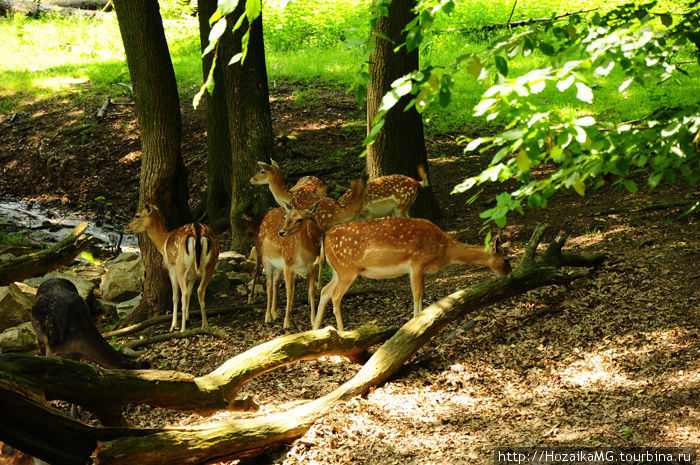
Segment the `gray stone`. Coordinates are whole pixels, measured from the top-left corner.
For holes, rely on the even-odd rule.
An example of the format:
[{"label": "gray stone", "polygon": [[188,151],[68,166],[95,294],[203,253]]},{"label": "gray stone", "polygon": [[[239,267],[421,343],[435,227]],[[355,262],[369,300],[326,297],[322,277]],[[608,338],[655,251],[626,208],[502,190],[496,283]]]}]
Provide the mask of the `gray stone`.
[{"label": "gray stone", "polygon": [[14,282],[8,286],[0,288],[0,332],[8,328],[30,321],[30,310],[33,304],[32,300],[24,294],[20,288]]},{"label": "gray stone", "polygon": [[231,286],[229,281],[225,273],[215,272],[207,288],[205,298],[208,296],[223,295],[227,295],[231,293]]},{"label": "gray stone", "polygon": [[140,302],[142,297],[140,294],[132,299],[128,300],[129,301],[122,302],[116,305],[116,312],[119,317],[124,317],[129,315]]},{"label": "gray stone", "polygon": [[62,278],[71,281],[76,287],[80,296],[87,301],[91,301],[94,290],[96,286],[92,282],[87,279],[72,272],[52,272],[41,277],[28,279],[23,281],[27,285],[37,288],[46,280],[54,278]]},{"label": "gray stone", "polygon": [[26,352],[34,350],[38,347],[35,333],[31,322],[27,322],[20,325],[8,328],[0,333],[0,353],[15,352]]},{"label": "gray stone", "polygon": [[102,313],[108,321],[109,320],[117,317],[117,303],[109,301],[102,299],[97,299],[97,304],[100,308]]},{"label": "gray stone", "polygon": [[103,299],[111,301],[120,302],[131,299],[141,293],[143,289],[143,274],[141,273],[127,271],[117,268],[112,267],[101,277],[100,288]]},{"label": "gray stone", "polygon": [[115,258],[105,263],[105,267],[109,268],[110,267],[115,264],[128,262],[141,260],[141,255],[137,253],[133,252],[126,252],[122,253]]},{"label": "gray stone", "polygon": [[33,304],[36,299],[37,289],[22,282],[16,282],[14,283],[25,296],[29,298],[32,303]]},{"label": "gray stone", "polygon": [[144,271],[144,265],[140,254],[132,253],[123,253],[113,260],[106,263],[105,266],[109,272],[116,270],[121,270],[143,275]]},{"label": "gray stone", "polygon": [[222,261],[228,261],[241,262],[246,260],[246,259],[245,255],[243,255],[237,252],[233,251],[224,251],[226,252],[221,252],[219,255],[219,260]]}]

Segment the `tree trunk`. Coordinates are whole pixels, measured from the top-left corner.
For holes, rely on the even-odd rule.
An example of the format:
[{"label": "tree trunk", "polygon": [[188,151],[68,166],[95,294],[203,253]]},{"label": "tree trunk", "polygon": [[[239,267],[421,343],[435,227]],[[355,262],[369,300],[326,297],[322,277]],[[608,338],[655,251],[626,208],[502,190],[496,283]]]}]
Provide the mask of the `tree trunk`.
[{"label": "tree trunk", "polygon": [[[214,71],[214,89],[211,94],[207,92],[202,100],[206,108],[207,148],[207,163],[208,167],[206,209],[210,224],[218,233],[229,228],[229,211],[231,204],[232,158],[226,97],[226,91],[227,83],[224,77],[224,68],[227,64],[220,59]],[[208,38],[210,30],[209,19],[217,8],[217,0],[198,0],[198,11],[201,49],[204,50],[208,44]],[[202,65],[204,81],[208,77],[214,54],[210,53],[203,58]]]},{"label": "tree trunk", "polygon": [[[152,203],[157,205],[164,216],[167,228],[173,229],[192,220],[188,206],[187,173],[181,155],[181,119],[177,86],[157,2],[153,0],[115,0],[114,3],[132,82],[136,113],[139,124],[142,149],[139,204]],[[129,316],[129,321],[137,321],[172,306],[170,283],[162,263],[162,257],[145,232],[138,236],[143,257],[145,272],[143,298],[137,309]]]},{"label": "tree trunk", "polygon": [[[412,96],[407,94],[385,116],[385,124],[376,137],[374,144],[370,146],[367,156],[367,171],[370,179],[391,174],[403,174],[419,180],[417,167],[422,164],[428,173],[427,153],[425,146],[422,117],[414,107],[407,111],[403,111]],[[369,71],[371,81],[367,90],[367,128],[369,132],[383,97],[391,88],[391,84],[400,77],[417,69],[419,64],[418,49],[407,54],[405,46],[395,54],[394,48],[405,41],[404,27],[416,16],[412,9],[416,6],[416,0],[393,0],[388,7],[388,17],[382,16],[378,19],[376,29],[376,47],[370,56]],[[428,218],[434,220],[442,216],[431,187],[422,188],[410,211],[411,216]],[[380,33],[391,38],[392,43],[379,36]]]},{"label": "tree trunk", "polygon": [[44,274],[70,262],[91,244],[93,237],[84,235],[88,223],[82,223],[77,226],[64,238],[50,248],[18,257],[0,264],[0,286],[9,284],[16,281],[21,281],[27,278]]},{"label": "tree trunk", "polygon": [[[231,249],[243,253],[247,253],[251,245],[246,233],[247,223],[244,218],[244,214],[254,217],[273,204],[268,189],[256,188],[249,183],[257,168],[255,162],[269,159],[273,150],[273,143],[268,85],[266,69],[261,15],[249,26],[246,18],[235,34],[226,33],[222,36],[219,45],[219,64],[223,69],[232,155],[232,187],[230,213],[231,237]],[[241,51],[241,39],[244,33],[249,30],[250,36],[245,61],[228,66],[230,59]],[[245,2],[241,1],[229,18],[238,18],[244,11]]]}]

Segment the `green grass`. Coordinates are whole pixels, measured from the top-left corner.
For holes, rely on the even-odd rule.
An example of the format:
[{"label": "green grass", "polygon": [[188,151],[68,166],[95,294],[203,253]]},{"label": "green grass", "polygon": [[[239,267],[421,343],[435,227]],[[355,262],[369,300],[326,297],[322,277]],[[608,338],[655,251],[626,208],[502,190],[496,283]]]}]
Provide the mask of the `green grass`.
[{"label": "green grass", "polygon": [[[118,96],[124,89],[116,84],[130,82],[117,22],[57,17],[33,19],[18,15],[0,19],[0,81],[0,113],[12,113],[25,104],[44,99],[88,101],[97,108],[106,95]],[[359,46],[367,31],[367,22],[363,17],[368,0],[297,0],[282,8],[278,0],[272,0],[265,5],[264,20],[268,75],[272,84],[284,79],[296,83],[295,95],[310,104],[316,101],[312,83],[321,81],[345,89],[352,84],[364,58]],[[572,93],[560,93],[550,85],[540,96],[553,110],[586,114],[603,114],[618,121],[640,118],[660,107],[697,101],[700,79],[697,65],[689,65],[687,69],[691,76],[657,86],[629,88],[626,99],[621,99],[616,89],[621,80],[620,74],[613,73],[596,89],[593,106],[578,101]],[[507,21],[514,0],[468,0],[459,2],[451,17],[440,16],[434,25],[437,33],[431,37],[422,53],[422,59],[440,63],[448,62],[466,50],[476,52],[488,46],[488,39],[480,35],[445,31],[451,28],[470,28]],[[168,0],[162,3],[165,27],[181,98],[190,100],[202,83],[197,23],[194,18],[182,16],[191,10],[185,0]],[[483,123],[474,120],[471,110],[486,87],[464,72],[456,76],[452,104],[445,109],[438,109],[427,125],[428,134],[488,130]],[[593,7],[603,3],[586,0],[519,0],[512,20],[544,16]],[[512,74],[542,65],[544,57],[534,54],[511,63]],[[604,8],[610,8],[623,0],[604,2]],[[673,7],[676,2],[665,0],[660,8]]]}]

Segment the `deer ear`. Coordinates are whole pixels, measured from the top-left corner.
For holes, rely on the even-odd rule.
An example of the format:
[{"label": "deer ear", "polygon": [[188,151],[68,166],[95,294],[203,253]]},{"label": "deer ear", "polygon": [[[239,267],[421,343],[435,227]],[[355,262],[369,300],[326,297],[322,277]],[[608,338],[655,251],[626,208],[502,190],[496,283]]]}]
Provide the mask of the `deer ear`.
[{"label": "deer ear", "polygon": [[147,214],[151,214],[153,212],[154,206],[154,205],[150,203],[146,203],[143,208],[144,210]]},{"label": "deer ear", "polygon": [[284,201],[282,201],[282,205],[286,212],[287,213],[289,213],[293,208],[294,207],[290,204]]},{"label": "deer ear", "polygon": [[249,223],[252,222],[252,217],[248,216],[250,215],[244,214],[242,216],[245,221]]},{"label": "deer ear", "polygon": [[504,250],[502,246],[502,241],[500,237],[500,234],[499,234],[492,238],[489,250],[491,254],[503,254]]},{"label": "deer ear", "polygon": [[270,159],[271,165],[277,168],[279,168],[279,166],[271,157]]},{"label": "deer ear", "polygon": [[271,167],[270,165],[264,162],[260,161],[259,161],[256,163],[260,166],[258,167],[269,170]]},{"label": "deer ear", "polygon": [[319,199],[314,205],[307,209],[309,216],[311,216],[315,214],[322,202],[322,199]]}]

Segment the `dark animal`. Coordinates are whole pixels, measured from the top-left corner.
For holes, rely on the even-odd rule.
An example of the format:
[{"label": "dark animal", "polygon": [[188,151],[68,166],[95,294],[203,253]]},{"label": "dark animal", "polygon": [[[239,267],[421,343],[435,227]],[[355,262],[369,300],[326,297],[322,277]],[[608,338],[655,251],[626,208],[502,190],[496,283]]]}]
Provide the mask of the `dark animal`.
[{"label": "dark animal", "polygon": [[90,361],[111,369],[145,369],[150,367],[149,361],[134,362],[113,348],[102,336],[93,322],[86,304],[79,295],[75,285],[66,279],[54,278],[46,281],[39,286],[35,303],[31,310],[31,320],[36,333],[40,351],[43,355]]}]

